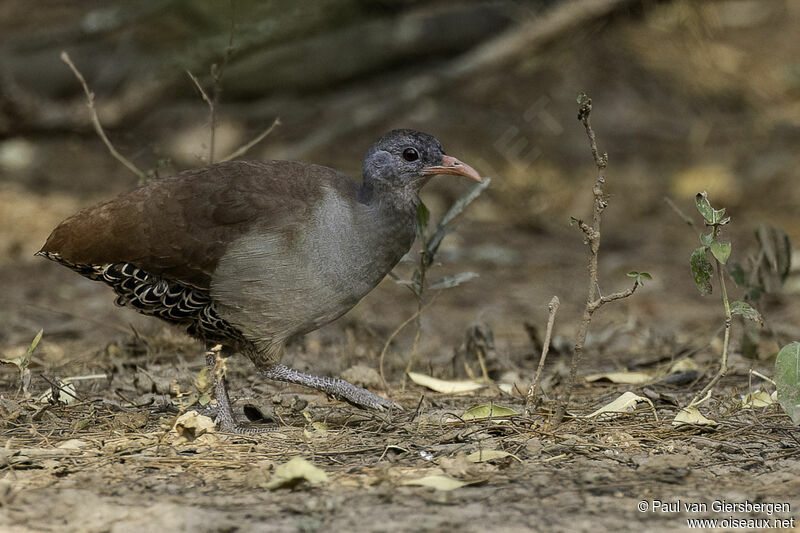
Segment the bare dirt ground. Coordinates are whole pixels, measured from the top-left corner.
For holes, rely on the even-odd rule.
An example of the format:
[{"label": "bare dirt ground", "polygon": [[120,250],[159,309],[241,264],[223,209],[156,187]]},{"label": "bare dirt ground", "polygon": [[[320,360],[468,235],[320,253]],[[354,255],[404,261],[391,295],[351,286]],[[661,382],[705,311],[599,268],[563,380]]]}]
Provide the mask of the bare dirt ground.
[{"label": "bare dirt ground", "polygon": [[[473,270],[481,277],[442,293],[423,315],[414,371],[446,379],[481,373],[473,345],[483,346],[493,385],[462,395],[434,393],[403,378],[414,343],[414,326],[407,327],[389,347],[385,361],[388,391],[377,376],[379,355],[393,330],[415,312],[416,302],[405,288],[387,279],[344,318],[292,344],[284,363],[309,372],[343,376],[393,398],[405,410],[381,414],[365,412],[301,388],[262,381],[240,355],[228,359],[228,379],[239,417],[276,428],[264,434],[180,436],[172,429],[181,404],[202,394],[203,347],[174,329],[115,306],[110,291],[56,265],[31,257],[55,224],[79,208],[131,187],[132,182],[89,131],[23,134],[0,141],[0,355],[10,359],[23,353],[38,330],[45,333],[32,358],[30,396],[22,395],[16,367],[0,364],[0,532],[254,531],[667,531],[688,529],[688,519],[711,518],[723,530],[800,529],[800,430],[778,406],[742,408],[745,393],[775,388],[749,371],[771,376],[778,346],[800,338],[797,272],[758,304],[767,321],[753,358],[742,355],[741,322],[735,322],[729,374],[700,409],[716,426],[675,427],[670,422],[716,371],[721,347],[722,306],[717,294],[700,297],[689,275],[688,258],[698,239],[661,199],[666,194],[691,215],[694,193],[704,189],[734,217],[728,232],[735,259],[754,254],[754,229],[760,222],[782,226],[796,243],[799,239],[797,38],[788,39],[800,16],[792,2],[711,2],[708,13],[688,2],[668,2],[641,13],[606,21],[582,37],[551,44],[543,54],[437,95],[437,103],[358,133],[343,147],[333,143],[303,158],[356,171],[362,149],[380,130],[405,125],[434,131],[454,153],[494,179],[492,187],[472,205],[443,247],[435,275]],[[604,223],[600,276],[604,295],[628,286],[627,271],[646,270],[655,277],[632,297],[603,307],[593,322],[580,375],[627,370],[650,372],[652,380],[633,385],[580,381],[563,424],[554,427],[551,417],[565,386],[572,346],[586,295],[585,250],[579,230],[569,226],[569,215],[588,217],[594,171],[584,135],[574,116],[577,88],[593,93],[599,144],[612,156],[608,172],[610,203]],[[523,412],[524,393],[536,368],[550,298],[557,294],[562,302],[543,382],[544,399],[534,413],[489,420],[462,420],[466,409],[489,402]],[[164,132],[164,121],[198,113],[180,102],[167,118],[152,116],[119,135],[123,146],[141,149]],[[277,470],[295,456],[304,458],[327,474],[328,482],[271,489]],[[610,420],[584,417],[628,390],[654,402]],[[424,196],[436,217],[463,189],[459,184],[433,183]],[[285,116],[286,129],[253,157],[280,157],[302,125]],[[81,376],[69,405],[39,399],[58,381]],[[434,474],[464,483],[447,491],[404,483]],[[663,379],[672,364],[687,359],[697,366],[679,379]],[[36,164],[28,168],[7,155],[33,148]],[[475,463],[469,454],[494,450],[509,452],[505,457]],[[775,509],[719,507],[722,502],[776,504]],[[509,148],[518,139],[537,139],[538,156],[528,147]],[[550,114],[542,123],[524,117],[533,108]],[[492,334],[490,343],[470,335],[476,325]],[[398,273],[406,277],[412,265],[400,264]],[[743,292],[730,283],[733,299]]]}]

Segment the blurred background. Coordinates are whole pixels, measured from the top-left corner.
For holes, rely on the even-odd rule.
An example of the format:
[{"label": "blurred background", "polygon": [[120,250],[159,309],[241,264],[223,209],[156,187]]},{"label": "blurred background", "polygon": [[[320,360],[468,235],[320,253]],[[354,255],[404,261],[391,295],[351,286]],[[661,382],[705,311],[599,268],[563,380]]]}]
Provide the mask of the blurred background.
[{"label": "blurred background", "polygon": [[[332,166],[359,179],[361,159],[368,146],[386,130],[405,126],[435,134],[447,150],[493,179],[490,188],[471,205],[440,253],[437,275],[469,270],[481,276],[443,294],[423,316],[419,365],[446,368],[476,323],[492,332],[497,369],[534,368],[536,354],[533,329],[543,330],[550,298],[558,294],[562,303],[555,333],[567,340],[578,324],[586,290],[585,247],[569,216],[589,218],[596,172],[583,129],[577,119],[576,95],[583,90],[594,100],[593,122],[601,150],[608,152],[607,187],[611,199],[603,223],[600,287],[604,294],[628,287],[630,270],[648,271],[655,278],[635,295],[598,313],[589,347],[617,369],[642,356],[672,357],[688,347],[705,347],[723,321],[718,295],[699,296],[687,266],[698,237],[664,200],[666,196],[699,224],[693,195],[706,189],[714,207],[726,207],[733,220],[725,232],[733,246],[732,260],[744,264],[757,253],[756,229],[761,223],[783,228],[794,242],[800,241],[800,32],[800,3],[794,0],[623,1],[619,0],[394,0],[79,1],[39,0],[34,11],[26,0],[0,2],[0,344],[4,354],[23,349],[40,328],[46,329],[40,357],[57,366],[79,362],[86,368],[108,343],[131,335],[131,324],[145,339],[178,335],[157,322],[113,306],[112,291],[33,255],[57,223],[81,208],[136,187],[139,179],[113,158],[94,131],[81,86],[59,56],[66,50],[94,93],[100,119],[116,148],[144,171],[161,176],[208,163],[210,144],[210,112],[187,71],[216,99],[215,157],[232,152],[280,119],[280,126],[247,153],[248,158],[295,159]],[[294,365],[332,373],[362,361],[371,366],[390,332],[417,309],[410,291],[388,279],[344,319],[308,336]],[[797,340],[800,280],[792,273],[759,303],[771,332],[752,355],[768,359],[782,341]],[[434,220],[469,187],[462,181],[438,177],[423,193]],[[394,377],[413,341],[412,327],[395,344]],[[398,274],[406,277],[413,265],[400,264]],[[340,356],[313,361],[322,352]]]}]

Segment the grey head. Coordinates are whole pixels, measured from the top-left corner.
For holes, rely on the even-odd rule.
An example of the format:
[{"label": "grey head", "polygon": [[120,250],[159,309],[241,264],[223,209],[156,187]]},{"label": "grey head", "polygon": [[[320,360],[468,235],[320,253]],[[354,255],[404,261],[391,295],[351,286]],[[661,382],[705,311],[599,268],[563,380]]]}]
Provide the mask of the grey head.
[{"label": "grey head", "polygon": [[370,201],[374,193],[384,194],[393,192],[406,197],[415,197],[421,188],[433,175],[440,174],[460,175],[481,182],[482,178],[473,168],[453,157],[446,155],[439,141],[429,134],[409,129],[396,129],[385,134],[374,144],[370,147],[365,156],[362,169],[363,179],[360,195],[362,201]]}]

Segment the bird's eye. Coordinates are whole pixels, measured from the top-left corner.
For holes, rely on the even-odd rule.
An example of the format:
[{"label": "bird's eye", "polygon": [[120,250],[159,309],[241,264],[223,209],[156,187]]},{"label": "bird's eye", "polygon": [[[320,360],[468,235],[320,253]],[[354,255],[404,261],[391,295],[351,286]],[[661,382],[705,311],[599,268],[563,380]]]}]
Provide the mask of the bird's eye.
[{"label": "bird's eye", "polygon": [[405,161],[411,162],[415,161],[419,158],[419,154],[416,149],[412,148],[406,148],[403,152],[403,157]]}]

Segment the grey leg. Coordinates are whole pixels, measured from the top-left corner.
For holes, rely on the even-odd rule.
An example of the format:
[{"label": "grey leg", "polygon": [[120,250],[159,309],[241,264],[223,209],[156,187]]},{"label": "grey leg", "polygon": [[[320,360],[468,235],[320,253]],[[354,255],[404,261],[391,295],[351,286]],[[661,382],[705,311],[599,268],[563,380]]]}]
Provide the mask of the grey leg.
[{"label": "grey leg", "polygon": [[214,377],[215,392],[217,403],[217,407],[216,411],[217,419],[221,431],[226,432],[242,434],[254,434],[277,430],[277,427],[243,427],[236,422],[229,397],[226,382],[224,376],[218,376],[215,371],[216,357],[214,352],[208,351],[206,354],[206,366],[210,375]]},{"label": "grey leg", "polygon": [[303,373],[280,364],[275,364],[261,371],[264,376],[274,380],[303,385],[323,392],[337,399],[345,401],[359,407],[380,410],[391,408],[402,409],[399,405],[391,401],[339,378],[321,377]]}]

